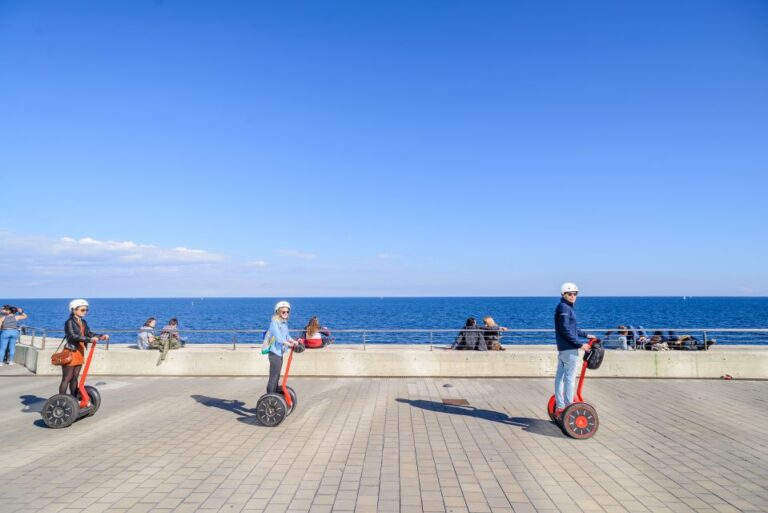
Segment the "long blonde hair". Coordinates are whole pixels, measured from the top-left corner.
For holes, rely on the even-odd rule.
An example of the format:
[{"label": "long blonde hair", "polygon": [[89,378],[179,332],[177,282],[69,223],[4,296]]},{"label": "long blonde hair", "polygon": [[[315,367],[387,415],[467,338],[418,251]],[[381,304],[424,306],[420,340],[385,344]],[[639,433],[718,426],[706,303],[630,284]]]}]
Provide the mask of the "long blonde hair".
[{"label": "long blonde hair", "polygon": [[320,325],[317,316],[313,316],[309,321],[305,329],[305,336],[308,338],[320,331]]},{"label": "long blonde hair", "polygon": [[485,316],[483,319],[485,326],[492,327],[496,327],[497,325],[494,320],[491,316]]}]

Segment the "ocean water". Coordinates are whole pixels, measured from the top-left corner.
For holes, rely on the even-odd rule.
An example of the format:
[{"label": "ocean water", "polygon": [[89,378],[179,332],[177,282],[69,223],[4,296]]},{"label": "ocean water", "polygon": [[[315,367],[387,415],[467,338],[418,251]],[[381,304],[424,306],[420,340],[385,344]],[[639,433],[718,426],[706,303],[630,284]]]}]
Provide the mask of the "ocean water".
[{"label": "ocean water", "polygon": [[[383,330],[391,329],[459,329],[469,315],[481,320],[484,315],[492,315],[497,323],[511,329],[552,329],[553,313],[559,299],[554,297],[433,297],[424,298],[286,298],[292,303],[291,329],[301,329],[312,315],[317,315],[322,324],[332,329],[339,343],[363,343],[363,334],[337,332],[348,329]],[[600,329],[610,329],[620,324],[658,328],[678,328],[678,334],[686,333],[684,329],[709,328],[708,336],[716,338],[719,344],[745,343],[752,344],[768,344],[768,333],[727,334],[715,332],[719,328],[768,328],[768,297],[579,297],[576,306],[579,326],[600,336]],[[112,343],[134,342],[136,329],[150,316],[157,317],[159,329],[172,317],[178,317],[182,331],[191,343],[232,342],[232,330],[252,330],[256,332],[237,334],[237,341],[250,343],[261,341],[259,332],[268,326],[276,298],[103,298],[90,300],[89,324],[94,331],[112,333]],[[1,301],[24,308],[30,317],[23,323],[28,326],[46,329],[51,337],[59,336],[67,315],[68,299],[10,299]],[[415,333],[366,333],[366,343],[429,343],[431,335]],[[502,341],[506,344],[554,342],[554,335],[507,333]],[[433,343],[450,343],[457,333],[432,333]],[[220,330],[208,333],[194,333],[189,330]],[[702,332],[689,332],[701,339]]]}]

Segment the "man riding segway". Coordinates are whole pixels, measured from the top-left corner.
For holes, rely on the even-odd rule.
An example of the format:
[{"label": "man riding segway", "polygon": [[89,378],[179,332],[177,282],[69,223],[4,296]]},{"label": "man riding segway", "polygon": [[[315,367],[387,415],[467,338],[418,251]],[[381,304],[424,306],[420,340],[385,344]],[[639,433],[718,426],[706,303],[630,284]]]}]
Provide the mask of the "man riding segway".
[{"label": "man riding segway", "polygon": [[579,361],[579,349],[590,351],[590,343],[580,343],[579,337],[591,339],[596,337],[587,334],[577,328],[576,318],[574,307],[578,294],[578,287],[573,283],[568,282],[561,285],[561,299],[556,309],[554,318],[558,353],[558,360],[555,381],[555,405],[554,416],[559,422],[565,408],[574,401],[574,383]]}]

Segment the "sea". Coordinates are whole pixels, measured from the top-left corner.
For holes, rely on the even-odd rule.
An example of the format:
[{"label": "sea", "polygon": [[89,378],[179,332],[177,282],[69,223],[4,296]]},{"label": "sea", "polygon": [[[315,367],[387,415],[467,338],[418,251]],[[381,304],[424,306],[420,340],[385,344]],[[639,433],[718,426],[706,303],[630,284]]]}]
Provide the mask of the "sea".
[{"label": "sea", "polygon": [[[555,343],[553,333],[520,333],[517,329],[552,329],[553,313],[560,298],[554,297],[449,297],[321,298],[103,298],[89,299],[90,310],[87,318],[92,331],[111,334],[111,343],[135,343],[137,330],[148,317],[157,317],[159,330],[171,317],[176,317],[183,336],[191,343],[258,343],[269,323],[275,302],[279,299],[287,299],[293,305],[289,325],[293,331],[303,328],[311,316],[317,316],[321,324],[329,328],[338,343],[451,343],[469,316],[479,321],[488,314],[500,325],[509,328],[501,341],[505,344]],[[724,329],[768,329],[768,297],[582,297],[578,298],[576,306],[579,327],[598,336],[619,325],[643,326],[647,330],[675,328],[678,335],[690,334],[700,339],[705,336],[716,339],[718,344],[768,344],[768,332],[731,333],[717,331]],[[68,313],[68,299],[6,299],[0,301],[23,308],[30,317],[21,323],[35,329],[38,336],[44,329],[48,337],[59,337]],[[400,332],[387,330],[426,330],[417,332]]]}]

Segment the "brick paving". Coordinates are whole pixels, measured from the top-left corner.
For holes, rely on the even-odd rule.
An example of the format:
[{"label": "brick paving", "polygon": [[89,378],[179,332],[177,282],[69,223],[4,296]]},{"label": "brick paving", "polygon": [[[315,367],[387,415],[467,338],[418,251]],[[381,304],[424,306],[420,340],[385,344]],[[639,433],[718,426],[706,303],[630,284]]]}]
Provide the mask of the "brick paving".
[{"label": "brick paving", "polygon": [[[153,378],[97,377],[90,381],[102,390],[102,410],[62,431],[42,428],[38,410],[57,385],[55,378],[0,375],[0,437],[3,442],[0,470],[0,510],[4,512],[309,512],[691,512],[768,512],[768,382],[739,381],[594,379],[586,383],[585,394],[598,409],[602,426],[594,439],[582,441],[567,439],[548,421],[544,409],[551,390],[551,379],[411,379],[293,378],[299,398],[296,412],[277,428],[262,427],[254,420],[252,408],[265,386],[265,378]],[[441,398],[467,398],[471,407],[444,406]]]}]

